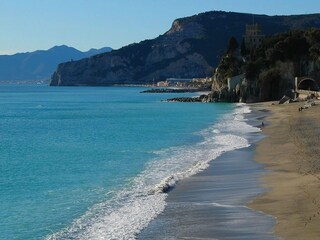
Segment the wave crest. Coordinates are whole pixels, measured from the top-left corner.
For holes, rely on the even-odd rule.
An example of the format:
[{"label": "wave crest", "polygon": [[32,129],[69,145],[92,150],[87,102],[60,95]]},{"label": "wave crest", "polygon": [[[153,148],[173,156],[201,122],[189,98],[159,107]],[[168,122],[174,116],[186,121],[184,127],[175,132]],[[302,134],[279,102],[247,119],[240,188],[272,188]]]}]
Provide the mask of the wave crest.
[{"label": "wave crest", "polygon": [[156,152],[157,157],[146,165],[145,170],[132,180],[130,185],[124,189],[120,190],[112,199],[100,204],[96,205],[80,218],[76,220],[68,227],[57,233],[51,235],[45,238],[49,240],[58,239],[135,239],[136,235],[149,224],[149,222],[164,210],[166,204],[165,200],[169,191],[181,180],[196,174],[208,167],[210,162],[218,157],[223,153],[229,151],[250,146],[245,134],[252,132],[259,132],[260,130],[247,124],[244,115],[252,110],[246,105],[239,104],[233,113],[225,115],[218,123],[200,132],[203,139],[196,144],[185,146],[173,147]]}]

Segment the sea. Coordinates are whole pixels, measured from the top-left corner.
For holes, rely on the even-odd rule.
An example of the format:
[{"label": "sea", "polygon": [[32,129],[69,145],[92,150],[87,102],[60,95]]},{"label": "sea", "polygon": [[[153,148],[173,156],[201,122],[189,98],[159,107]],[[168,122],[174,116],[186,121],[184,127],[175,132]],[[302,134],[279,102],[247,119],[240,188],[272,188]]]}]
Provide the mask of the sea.
[{"label": "sea", "polygon": [[[179,181],[202,171],[222,153],[250,146],[246,133],[258,130],[246,122],[244,115],[251,111],[245,104],[167,102],[162,100],[182,95],[175,93],[139,93],[146,88],[140,87],[51,87],[43,85],[0,85],[0,239],[47,239],[132,239],[166,208],[166,197]],[[182,96],[193,96],[197,93],[186,93]]]}]

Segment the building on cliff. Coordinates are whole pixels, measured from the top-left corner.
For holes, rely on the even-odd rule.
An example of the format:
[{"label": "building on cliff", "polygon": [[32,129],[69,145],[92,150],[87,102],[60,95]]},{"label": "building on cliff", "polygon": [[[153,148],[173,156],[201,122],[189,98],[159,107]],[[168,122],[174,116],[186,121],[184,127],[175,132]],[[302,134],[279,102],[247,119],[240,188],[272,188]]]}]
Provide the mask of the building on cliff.
[{"label": "building on cliff", "polygon": [[266,36],[262,34],[261,26],[258,24],[247,24],[246,27],[246,31],[244,37],[243,35],[245,45],[248,50],[251,50],[257,48],[261,45],[263,40],[265,37]]}]

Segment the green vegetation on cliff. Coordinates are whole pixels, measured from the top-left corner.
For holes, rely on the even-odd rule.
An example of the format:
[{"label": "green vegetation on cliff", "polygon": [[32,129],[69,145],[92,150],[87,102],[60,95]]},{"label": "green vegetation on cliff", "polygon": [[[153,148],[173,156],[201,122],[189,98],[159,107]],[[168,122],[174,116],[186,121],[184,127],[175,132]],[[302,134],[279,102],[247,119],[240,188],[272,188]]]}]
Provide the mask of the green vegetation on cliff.
[{"label": "green vegetation on cliff", "polygon": [[272,35],[266,38],[260,47],[251,51],[244,51],[242,43],[241,54],[248,53],[243,56],[231,54],[228,50],[222,58],[213,79],[215,79],[213,89],[215,91],[227,88],[227,78],[243,73],[245,77],[239,85],[238,89],[229,89],[229,95],[238,95],[239,100],[241,95],[245,95],[251,99],[248,100],[259,100],[263,101],[272,100],[276,100],[280,98],[285,94],[290,95],[292,91],[295,77],[304,76],[311,76],[320,81],[320,29],[312,28],[307,30],[293,30],[285,33]]},{"label": "green vegetation on cliff", "polygon": [[[320,61],[320,30],[315,28],[307,30],[298,30],[287,32],[288,33],[279,34],[266,38],[262,46],[255,51],[251,55],[251,60],[247,63],[255,66],[259,68],[270,68],[275,67],[278,61],[285,62],[292,62],[296,64],[302,64],[307,61]],[[294,70],[300,70],[295,72],[295,74],[300,75],[307,74],[305,69],[300,68]]]}]

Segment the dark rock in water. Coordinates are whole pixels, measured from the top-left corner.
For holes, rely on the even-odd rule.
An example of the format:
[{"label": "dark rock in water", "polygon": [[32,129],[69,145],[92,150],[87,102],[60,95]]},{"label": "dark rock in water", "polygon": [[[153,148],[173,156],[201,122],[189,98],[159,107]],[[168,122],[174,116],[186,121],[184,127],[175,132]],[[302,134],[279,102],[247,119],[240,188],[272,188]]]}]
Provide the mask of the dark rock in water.
[{"label": "dark rock in water", "polygon": [[178,19],[173,22],[171,29],[164,34],[154,39],[143,41],[137,44],[132,44],[114,51],[97,55],[86,59],[60,64],[51,79],[51,85],[71,86],[74,85],[100,85],[123,84],[142,84],[151,83],[154,81],[163,81],[164,79],[173,77],[180,78],[198,78],[212,76],[213,70],[217,65],[229,39],[233,36],[240,42],[244,33],[246,24],[251,23],[253,15],[256,22],[263,26],[263,33],[267,35],[288,31],[294,29],[304,29],[312,27],[319,27],[320,18],[320,14],[316,14],[289,16],[269,16],[217,11],[212,11],[185,18]]},{"label": "dark rock in water", "polygon": [[142,91],[141,93],[186,93],[190,92],[191,93],[195,92],[202,91],[202,89],[180,89],[164,88],[157,88],[153,89],[150,89]]},{"label": "dark rock in water", "polygon": [[168,99],[165,101],[172,102],[216,102],[217,99],[213,99],[210,94],[208,95],[202,95],[195,97],[179,97]]},{"label": "dark rock in water", "polygon": [[165,101],[170,102],[201,102],[200,97],[178,97],[174,98],[168,99]]}]

